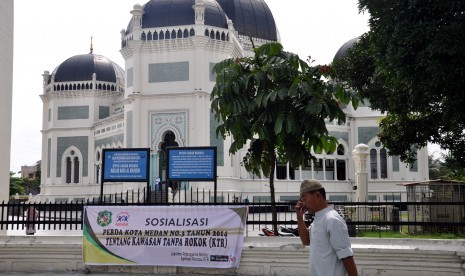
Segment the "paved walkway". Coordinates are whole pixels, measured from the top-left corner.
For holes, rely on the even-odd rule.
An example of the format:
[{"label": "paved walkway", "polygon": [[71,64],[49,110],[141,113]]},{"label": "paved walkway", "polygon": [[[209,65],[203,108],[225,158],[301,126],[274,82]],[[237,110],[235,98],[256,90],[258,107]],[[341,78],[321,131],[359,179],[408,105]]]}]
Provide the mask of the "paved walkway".
[{"label": "paved walkway", "polygon": [[[108,276],[124,275],[124,273],[120,272],[116,272],[112,273],[106,272],[105,273],[101,272],[90,272],[89,274],[85,274],[84,271],[74,271],[72,272],[0,272],[0,276],[57,276],[65,276],[72,275],[70,276],[83,275]],[[139,273],[132,273],[129,275],[134,276],[140,276],[155,275],[155,274]],[[175,276],[179,274],[177,274],[156,274],[157,276]],[[202,274],[191,274],[188,276],[205,276],[205,274],[201,275]],[[209,274],[210,276],[213,274]],[[185,275],[187,274],[182,274]]]}]

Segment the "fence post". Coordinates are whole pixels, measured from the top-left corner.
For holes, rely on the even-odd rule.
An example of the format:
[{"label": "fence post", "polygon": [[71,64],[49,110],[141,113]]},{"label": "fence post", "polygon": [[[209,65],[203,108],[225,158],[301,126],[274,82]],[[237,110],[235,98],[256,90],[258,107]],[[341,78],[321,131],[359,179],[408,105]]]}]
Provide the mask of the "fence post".
[{"label": "fence post", "polygon": [[[398,223],[400,221],[399,212],[399,208],[394,206],[391,211],[392,212],[391,214],[392,222]],[[400,230],[400,225],[393,225],[392,229],[393,229],[394,232],[399,232]]]}]

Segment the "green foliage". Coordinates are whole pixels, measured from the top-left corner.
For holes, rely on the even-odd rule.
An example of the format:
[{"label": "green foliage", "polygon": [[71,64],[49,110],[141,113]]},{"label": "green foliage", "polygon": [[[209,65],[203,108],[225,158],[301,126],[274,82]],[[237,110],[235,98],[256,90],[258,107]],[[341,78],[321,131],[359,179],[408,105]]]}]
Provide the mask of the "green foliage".
[{"label": "green foliage", "polygon": [[334,62],[335,78],[346,86],[360,92],[361,96],[369,100],[371,107],[387,113],[380,126],[380,140],[389,150],[391,155],[398,155],[404,161],[412,162],[417,148],[425,146],[428,141],[438,144],[443,148],[451,151],[460,166],[465,166],[465,119],[463,89],[465,83],[465,2],[456,0],[407,1],[397,0],[389,1],[367,0],[359,0],[359,6],[362,11],[368,11],[370,15],[370,31],[361,37],[360,41],[349,50],[347,57]]},{"label": "green foliage", "polygon": [[429,156],[429,178],[432,179],[452,180],[461,181],[465,181],[465,168],[463,168],[451,154],[450,152],[445,152],[438,158],[433,158],[433,156]]},{"label": "green foliage", "polygon": [[248,151],[243,160],[243,164],[246,170],[260,176],[262,173],[270,179],[271,203],[275,203],[273,182],[276,158],[295,167],[307,163],[313,158],[312,149],[316,152],[335,152],[337,144],[336,138],[329,136],[325,120],[337,120],[341,125],[347,118],[339,105],[339,101],[347,104],[351,101],[357,102],[357,98],[339,87],[325,81],[324,78],[331,69],[326,66],[311,66],[293,53],[285,52],[280,43],[268,43],[254,49],[255,56],[224,60],[213,67],[216,74],[216,84],[211,95],[211,109],[220,123],[216,131],[221,136],[231,135],[233,139],[229,152],[233,154],[248,145]]},{"label": "green foliage", "polygon": [[17,193],[20,195],[24,195],[25,191],[24,186],[24,182],[22,178],[18,177],[14,177],[14,172],[11,172],[10,170],[10,182],[9,195],[11,196],[16,194]]},{"label": "green foliage", "polygon": [[338,99],[347,104],[352,99],[352,95],[337,87],[324,81],[321,67],[313,67],[294,54],[283,51],[282,46],[278,43],[269,43],[255,49],[255,56],[233,59],[228,59],[218,63],[214,69],[217,75],[216,84],[212,93],[212,109],[221,123],[217,129],[217,135],[233,135],[233,142],[229,153],[234,153],[243,148],[250,140],[250,146],[247,154],[243,161],[246,169],[258,175],[262,173],[268,175],[275,160],[275,154],[284,162],[288,162],[293,166],[298,166],[309,161],[312,156],[311,149],[318,151],[335,151],[337,143],[335,138],[329,136],[326,128],[325,119],[336,120],[341,124],[345,122],[345,113],[340,109]]}]

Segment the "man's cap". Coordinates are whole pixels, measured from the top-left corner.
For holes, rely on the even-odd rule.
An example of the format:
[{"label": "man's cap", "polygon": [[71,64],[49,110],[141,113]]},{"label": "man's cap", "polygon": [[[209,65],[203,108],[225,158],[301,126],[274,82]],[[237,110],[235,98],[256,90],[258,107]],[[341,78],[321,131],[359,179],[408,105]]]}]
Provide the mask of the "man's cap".
[{"label": "man's cap", "polygon": [[301,195],[302,193],[315,191],[323,188],[323,187],[321,183],[315,180],[311,179],[306,179],[301,183],[300,190]]}]

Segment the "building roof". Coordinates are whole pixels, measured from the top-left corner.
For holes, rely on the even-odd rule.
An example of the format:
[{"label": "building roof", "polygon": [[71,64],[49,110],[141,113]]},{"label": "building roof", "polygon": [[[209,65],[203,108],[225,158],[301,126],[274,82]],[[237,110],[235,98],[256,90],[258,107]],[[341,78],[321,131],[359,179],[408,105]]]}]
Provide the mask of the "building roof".
[{"label": "building roof", "polygon": [[96,75],[96,79],[99,81],[112,82],[116,82],[116,78],[124,76],[122,68],[102,55],[98,55],[90,53],[90,54],[77,55],[69,58],[59,65],[52,74],[55,82],[87,81],[92,80],[94,72]]},{"label": "building roof", "polygon": [[221,6],[226,13],[229,19],[233,21],[235,30],[237,30],[240,35],[249,36],[273,41],[277,41],[277,37],[278,39],[276,24],[273,16],[268,6],[264,0],[216,0]]},{"label": "building roof", "polygon": [[[143,5],[142,28],[153,28],[169,26],[174,26],[191,25],[195,24],[195,15],[193,7],[196,1],[194,0],[152,0]],[[227,28],[227,20],[226,15],[219,4],[214,0],[203,0],[205,7],[205,25],[223,28]],[[126,33],[132,32],[133,28],[133,22],[131,20],[127,28]]]},{"label": "building roof", "polygon": [[352,39],[351,39],[343,44],[339,49],[335,55],[333,59],[334,60],[346,57],[347,56],[347,52],[353,45],[359,41],[360,37],[356,37]]},{"label": "building roof", "polygon": [[[268,6],[264,0],[201,0],[206,7],[205,14],[205,25],[222,28],[228,28],[227,19],[232,20],[235,29],[241,35],[268,40],[277,41],[278,38],[276,25],[272,14]],[[142,18],[142,29],[162,27],[191,25],[195,24],[195,15],[193,6],[197,0],[151,0],[145,4],[142,8],[144,12]],[[133,32],[133,23],[131,19],[126,30],[126,34]]]}]

